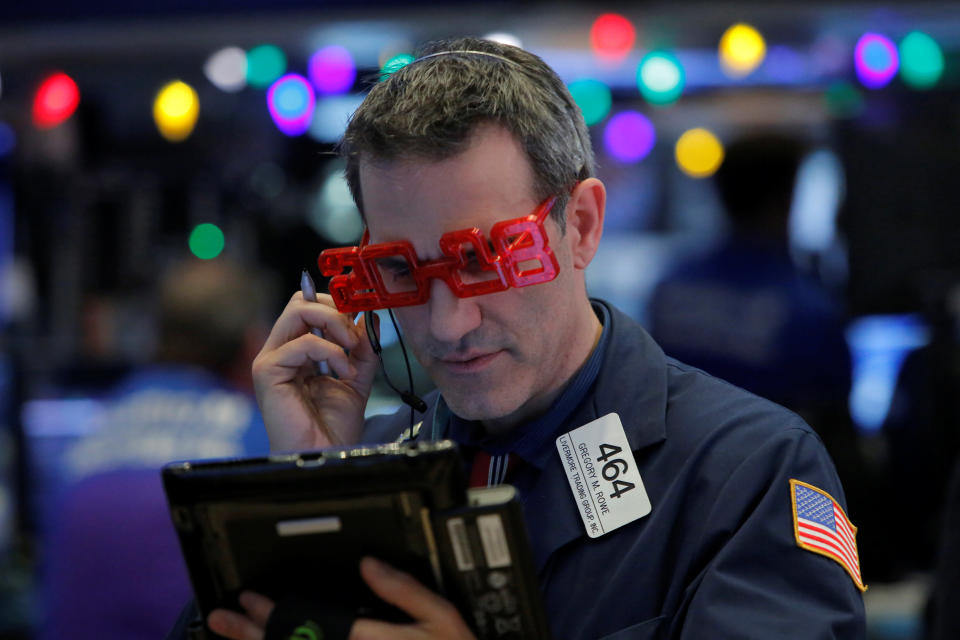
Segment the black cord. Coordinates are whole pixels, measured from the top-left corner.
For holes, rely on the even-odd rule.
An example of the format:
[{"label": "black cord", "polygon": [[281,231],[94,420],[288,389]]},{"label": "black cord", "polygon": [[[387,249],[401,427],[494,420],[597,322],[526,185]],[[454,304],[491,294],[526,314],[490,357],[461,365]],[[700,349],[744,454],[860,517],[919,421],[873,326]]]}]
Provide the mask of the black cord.
[{"label": "black cord", "polygon": [[[387,310],[399,342],[406,367],[409,391],[407,395],[423,408],[418,410],[422,413],[426,411],[426,404],[418,397],[413,394],[414,388],[412,376],[412,371],[402,335],[399,328],[392,310],[388,308]],[[408,402],[404,399],[411,407],[411,435],[414,419],[414,403]],[[405,396],[401,392],[401,397]]]},{"label": "black cord", "polygon": [[389,378],[382,356],[382,347],[376,334],[373,323],[373,311],[365,311],[365,322],[369,341],[380,363],[382,373],[385,381],[390,388],[401,397],[401,400],[411,408],[410,425],[412,431],[414,420],[414,410],[424,414],[427,409],[426,403],[413,393],[412,371],[404,343],[392,311],[388,310],[392,322],[400,343],[407,371],[410,391],[401,391]]}]

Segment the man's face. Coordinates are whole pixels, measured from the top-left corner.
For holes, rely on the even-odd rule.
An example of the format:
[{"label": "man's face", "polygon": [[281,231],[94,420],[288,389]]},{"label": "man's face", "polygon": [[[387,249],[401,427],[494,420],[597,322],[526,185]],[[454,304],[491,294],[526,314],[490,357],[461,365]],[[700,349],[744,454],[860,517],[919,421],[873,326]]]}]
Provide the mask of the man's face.
[{"label": "man's face", "polygon": [[[464,418],[510,425],[543,409],[581,362],[572,362],[566,345],[574,344],[575,327],[568,309],[582,292],[583,273],[573,268],[571,248],[551,217],[544,224],[560,268],[558,276],[551,282],[469,298],[457,298],[441,280],[431,280],[430,298],[425,304],[395,309],[405,337],[418,359],[442,393],[452,411]],[[477,226],[487,239],[495,222],[530,214],[539,203],[533,191],[533,171],[521,146],[506,129],[492,125],[480,125],[465,152],[449,159],[435,162],[413,159],[386,162],[360,162],[360,180],[371,243],[405,239],[411,242],[420,261],[440,257],[439,238],[444,232]]]}]

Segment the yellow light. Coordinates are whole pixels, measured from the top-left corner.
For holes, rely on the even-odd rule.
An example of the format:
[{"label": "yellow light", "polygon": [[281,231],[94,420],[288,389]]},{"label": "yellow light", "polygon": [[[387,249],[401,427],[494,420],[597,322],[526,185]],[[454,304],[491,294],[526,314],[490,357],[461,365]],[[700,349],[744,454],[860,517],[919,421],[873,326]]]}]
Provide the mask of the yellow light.
[{"label": "yellow light", "polygon": [[704,128],[697,128],[686,131],[679,139],[676,144],[675,151],[676,162],[681,170],[688,175],[695,178],[703,178],[712,175],[721,166],[724,156],[724,150],[722,144],[714,134]]},{"label": "yellow light", "polygon": [[719,46],[719,54],[721,65],[726,74],[735,78],[743,77],[751,73],[763,62],[766,52],[766,46],[763,36],[752,26],[743,23],[739,23],[728,28],[721,38]]},{"label": "yellow light", "polygon": [[157,127],[161,135],[170,142],[179,142],[185,140],[192,132],[197,122],[199,111],[199,100],[196,92],[192,87],[181,81],[173,81],[162,88],[154,100],[153,115]]}]

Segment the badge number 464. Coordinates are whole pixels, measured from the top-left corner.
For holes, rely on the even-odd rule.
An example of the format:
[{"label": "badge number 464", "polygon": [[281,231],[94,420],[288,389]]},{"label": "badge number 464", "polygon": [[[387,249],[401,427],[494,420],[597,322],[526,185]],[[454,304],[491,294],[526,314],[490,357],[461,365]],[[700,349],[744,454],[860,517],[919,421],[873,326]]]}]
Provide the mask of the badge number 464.
[{"label": "badge number 464", "polygon": [[644,516],[650,512],[651,506],[618,415],[611,413],[557,438],[558,453],[569,481],[574,501],[582,517],[587,534],[591,537],[597,537]]}]

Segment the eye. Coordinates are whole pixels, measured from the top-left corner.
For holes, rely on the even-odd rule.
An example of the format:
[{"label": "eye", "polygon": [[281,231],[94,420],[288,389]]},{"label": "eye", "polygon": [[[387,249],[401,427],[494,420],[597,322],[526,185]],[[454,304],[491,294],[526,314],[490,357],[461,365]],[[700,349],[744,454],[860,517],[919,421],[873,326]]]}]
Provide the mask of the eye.
[{"label": "eye", "polygon": [[398,279],[408,278],[411,273],[408,263],[404,262],[402,263],[397,263],[393,264],[388,267],[388,272],[393,278]]},{"label": "eye", "polygon": [[472,272],[483,270],[483,266],[476,252],[471,250],[464,252],[464,265],[463,269]]},{"label": "eye", "polygon": [[377,266],[383,277],[396,281],[411,278],[411,270],[407,261],[402,259],[382,259],[377,261]]}]

